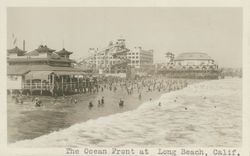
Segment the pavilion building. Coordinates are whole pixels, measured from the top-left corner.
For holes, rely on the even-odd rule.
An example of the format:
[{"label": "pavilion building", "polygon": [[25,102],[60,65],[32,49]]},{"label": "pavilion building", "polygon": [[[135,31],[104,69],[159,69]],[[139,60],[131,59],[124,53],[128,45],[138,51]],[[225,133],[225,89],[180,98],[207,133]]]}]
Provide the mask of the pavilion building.
[{"label": "pavilion building", "polygon": [[166,74],[166,76],[174,78],[189,78],[212,79],[216,79],[218,78],[221,71],[219,70],[218,66],[215,62],[208,54],[200,52],[185,52],[187,53],[182,53],[180,54],[175,58],[173,54],[169,53],[166,56],[169,61],[164,67],[159,70],[160,73],[162,73]]},{"label": "pavilion building", "polygon": [[69,58],[72,53],[63,48],[63,49],[57,52],[54,50],[49,48],[45,45],[41,45],[36,49],[30,52],[23,51],[17,47],[8,50],[7,59],[7,67],[8,83],[7,87],[10,92],[14,90],[18,90],[20,92],[31,93],[37,92],[41,94],[44,92],[48,92],[54,95],[60,95],[82,91],[87,89],[85,88],[92,86],[86,83],[90,82],[86,74],[82,69],[74,68],[72,64],[75,61]]}]

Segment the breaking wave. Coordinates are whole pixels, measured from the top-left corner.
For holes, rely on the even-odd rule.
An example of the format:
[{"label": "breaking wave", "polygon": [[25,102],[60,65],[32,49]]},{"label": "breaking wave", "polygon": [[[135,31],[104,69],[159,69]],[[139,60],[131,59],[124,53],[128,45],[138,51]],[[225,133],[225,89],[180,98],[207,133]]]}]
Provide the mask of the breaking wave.
[{"label": "breaking wave", "polygon": [[241,116],[242,101],[241,96],[242,92],[241,79],[224,79],[222,80],[214,80],[193,84],[181,90],[164,94],[157,100],[145,103],[135,110],[107,116],[77,124],[65,129],[61,130],[30,140],[23,140],[9,145],[13,147],[80,147],[84,146],[103,147],[116,147],[131,146],[135,147],[148,146],[152,147],[157,146],[173,147],[180,146],[203,146],[207,147],[218,146],[241,146]]}]

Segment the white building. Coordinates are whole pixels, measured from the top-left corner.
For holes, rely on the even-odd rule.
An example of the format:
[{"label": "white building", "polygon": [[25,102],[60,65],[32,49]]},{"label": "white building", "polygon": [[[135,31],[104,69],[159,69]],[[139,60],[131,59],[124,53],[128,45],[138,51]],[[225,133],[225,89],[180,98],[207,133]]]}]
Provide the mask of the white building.
[{"label": "white building", "polygon": [[208,54],[199,52],[186,52],[188,53],[183,53],[177,56],[174,60],[175,67],[177,67],[185,69],[217,69],[218,67],[216,63],[215,65],[215,62]]},{"label": "white building", "polygon": [[[114,69],[114,66],[119,65],[123,63],[127,62],[126,57],[127,54],[126,53],[130,50],[126,48],[125,43],[125,39],[118,39],[114,42],[110,42],[108,46],[102,49],[97,49],[91,48],[90,50],[91,56],[83,60],[86,62],[86,63],[93,67],[92,69],[99,70],[106,72],[113,72],[110,70]],[[124,71],[126,70],[125,67],[120,67],[125,69],[119,70],[120,71]]]},{"label": "white building", "polygon": [[149,67],[152,67],[153,63],[153,50],[143,50],[142,47],[133,47],[135,48],[128,53],[127,54],[127,59],[131,60],[130,61],[128,65],[135,68],[141,69]]}]

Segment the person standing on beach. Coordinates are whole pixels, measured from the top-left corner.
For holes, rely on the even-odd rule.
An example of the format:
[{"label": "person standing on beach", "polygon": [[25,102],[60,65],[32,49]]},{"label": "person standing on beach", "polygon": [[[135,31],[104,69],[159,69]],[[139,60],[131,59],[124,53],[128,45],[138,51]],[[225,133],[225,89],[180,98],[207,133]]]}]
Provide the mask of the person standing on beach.
[{"label": "person standing on beach", "polygon": [[19,102],[18,97],[16,96],[14,96],[15,102],[15,104],[18,104]]},{"label": "person standing on beach", "polygon": [[119,107],[123,107],[124,105],[124,101],[121,99],[120,98]]},{"label": "person standing on beach", "polygon": [[74,99],[74,103],[77,104],[78,100],[77,102],[77,99]]},{"label": "person standing on beach", "polygon": [[102,105],[104,105],[104,97],[102,97],[101,102]]},{"label": "person standing on beach", "polygon": [[88,107],[90,110],[93,106],[93,105],[92,101],[90,101]]},{"label": "person standing on beach", "polygon": [[139,100],[141,100],[142,96],[141,97],[141,92],[139,95]]},{"label": "person standing on beach", "polygon": [[36,107],[40,107],[42,102],[41,101],[37,96],[35,99],[35,105]]},{"label": "person standing on beach", "polygon": [[101,105],[101,101],[99,99],[98,101],[98,107],[102,106]]},{"label": "person standing on beach", "polygon": [[69,99],[71,104],[73,103],[73,97],[69,97],[71,98]]}]

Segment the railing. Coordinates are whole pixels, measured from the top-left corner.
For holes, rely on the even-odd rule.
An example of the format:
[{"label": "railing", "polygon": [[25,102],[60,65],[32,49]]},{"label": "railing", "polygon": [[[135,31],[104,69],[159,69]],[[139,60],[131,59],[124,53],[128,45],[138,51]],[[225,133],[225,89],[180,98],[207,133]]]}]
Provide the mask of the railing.
[{"label": "railing", "polygon": [[33,84],[28,83],[24,83],[23,86],[24,89],[38,89],[47,90],[51,90],[49,89],[53,86],[51,84],[45,83],[31,83]]},{"label": "railing", "polygon": [[44,83],[36,82],[38,83],[31,82],[33,83],[24,83],[23,85],[23,89],[41,90],[49,90],[55,88],[59,88],[63,89],[62,88],[66,90],[69,89],[76,89],[82,87],[89,86],[91,84],[93,84],[93,82],[89,82],[89,83],[87,86],[86,82],[70,82],[72,83],[68,82],[63,83],[61,82],[57,82],[53,85],[54,84]]}]

